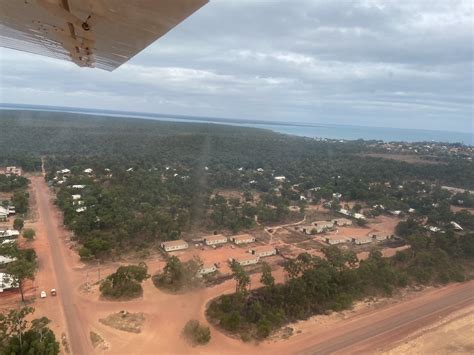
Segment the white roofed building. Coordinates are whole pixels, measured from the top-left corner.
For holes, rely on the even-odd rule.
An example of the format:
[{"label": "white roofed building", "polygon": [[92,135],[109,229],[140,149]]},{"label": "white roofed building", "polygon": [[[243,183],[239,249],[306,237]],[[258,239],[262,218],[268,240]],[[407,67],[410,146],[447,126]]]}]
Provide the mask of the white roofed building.
[{"label": "white roofed building", "polygon": [[161,245],[162,249],[163,249],[167,252],[181,250],[187,249],[188,248],[188,244],[186,241],[182,240],[173,240],[175,241],[170,241],[162,242]]},{"label": "white roofed building", "polygon": [[213,235],[207,236],[203,238],[206,245],[210,246],[214,245],[223,244],[227,243],[227,237],[221,234],[216,234],[218,235]]}]

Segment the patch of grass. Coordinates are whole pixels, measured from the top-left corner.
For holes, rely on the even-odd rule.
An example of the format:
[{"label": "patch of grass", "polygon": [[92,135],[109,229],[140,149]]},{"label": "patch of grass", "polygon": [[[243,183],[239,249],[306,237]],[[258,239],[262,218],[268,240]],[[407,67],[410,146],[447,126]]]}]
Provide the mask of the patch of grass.
[{"label": "patch of grass", "polygon": [[90,331],[90,339],[93,346],[95,348],[100,345],[100,344],[104,342],[103,338],[98,334],[92,331]]},{"label": "patch of grass", "polygon": [[119,311],[121,312],[111,314],[105,318],[99,320],[101,323],[116,329],[128,332],[137,333],[141,333],[141,326],[143,325],[145,318],[143,313],[132,313],[125,311]]}]

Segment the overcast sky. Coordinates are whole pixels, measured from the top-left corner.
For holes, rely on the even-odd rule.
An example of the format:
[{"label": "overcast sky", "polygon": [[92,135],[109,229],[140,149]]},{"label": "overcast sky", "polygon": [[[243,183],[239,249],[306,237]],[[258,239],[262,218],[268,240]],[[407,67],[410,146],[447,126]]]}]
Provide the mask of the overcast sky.
[{"label": "overcast sky", "polygon": [[166,35],[114,72],[80,68],[70,63],[6,49],[0,51],[1,79],[0,101],[6,103],[38,104],[250,119],[434,129],[473,132],[473,6],[471,1],[427,0],[381,1],[251,0],[212,0],[208,4]]}]

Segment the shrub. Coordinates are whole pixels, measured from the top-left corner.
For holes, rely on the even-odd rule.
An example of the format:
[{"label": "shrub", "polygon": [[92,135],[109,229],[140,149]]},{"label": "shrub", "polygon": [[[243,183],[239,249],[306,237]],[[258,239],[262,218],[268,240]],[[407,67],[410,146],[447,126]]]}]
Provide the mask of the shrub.
[{"label": "shrub", "polygon": [[116,299],[129,299],[139,297],[142,293],[141,282],[150,276],[147,272],[147,267],[145,263],[141,263],[138,265],[120,266],[116,272],[108,276],[101,284],[100,288],[101,294],[105,297]]},{"label": "shrub", "polygon": [[28,228],[23,231],[23,237],[27,239],[28,240],[33,240],[36,234],[34,229]]},{"label": "shrub", "polygon": [[182,333],[185,338],[193,345],[202,345],[207,344],[210,340],[211,336],[209,327],[200,324],[198,320],[189,320],[186,324],[184,328]]},{"label": "shrub", "polygon": [[19,230],[23,229],[24,225],[24,220],[20,218],[16,218],[13,223],[13,228],[17,230]]}]

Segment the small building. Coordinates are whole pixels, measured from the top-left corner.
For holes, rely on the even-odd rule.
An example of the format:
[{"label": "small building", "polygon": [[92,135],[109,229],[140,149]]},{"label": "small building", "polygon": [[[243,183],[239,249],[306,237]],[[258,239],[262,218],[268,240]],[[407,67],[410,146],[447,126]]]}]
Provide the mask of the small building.
[{"label": "small building", "polygon": [[336,193],[338,192],[332,194],[333,198],[339,199],[343,196],[342,195],[341,193]]},{"label": "small building", "polygon": [[266,257],[278,254],[276,248],[270,245],[265,245],[267,246],[263,246],[255,247],[250,250],[251,254],[260,257]]},{"label": "small building", "polygon": [[336,218],[338,219],[333,219],[331,220],[334,225],[337,226],[341,227],[342,226],[350,226],[352,225],[352,221],[350,219],[344,218]]},{"label": "small building", "polygon": [[339,213],[344,214],[342,215],[350,216],[352,215],[351,212],[345,209],[341,208],[339,211]]},{"label": "small building", "polygon": [[21,176],[22,174],[22,169],[15,166],[10,166],[5,168],[5,175],[10,176],[10,175],[14,175]]},{"label": "small building", "polygon": [[80,207],[76,209],[76,212],[79,213],[85,212],[87,209],[87,207],[83,206],[84,207]]},{"label": "small building", "polygon": [[6,290],[16,288],[18,287],[18,284],[13,276],[5,273],[0,272],[0,293],[3,293],[5,289]]},{"label": "small building", "polygon": [[69,174],[72,172],[68,169],[63,169],[59,171],[56,173],[61,174],[65,175],[63,174]]},{"label": "small building", "polygon": [[413,208],[409,208],[408,212],[410,213],[414,213],[415,211],[415,209]]},{"label": "small building", "polygon": [[0,255],[0,266],[5,266],[17,260],[17,259],[13,257],[13,258],[6,256]]},{"label": "small building", "polygon": [[79,194],[73,194],[72,197],[73,200],[77,200],[81,199],[81,195]]},{"label": "small building", "polygon": [[0,237],[7,238],[18,238],[20,236],[20,232],[17,230],[7,229],[9,230],[1,231],[0,232]]},{"label": "small building", "polygon": [[92,174],[93,173],[93,169],[89,168],[87,168],[82,171],[87,174]]},{"label": "small building", "polygon": [[372,243],[373,239],[372,237],[366,236],[368,237],[352,238],[352,242],[357,245],[360,245]]},{"label": "small building", "polygon": [[10,205],[8,208],[8,214],[10,215],[14,215],[16,214],[16,210],[15,206]]},{"label": "small building", "polygon": [[227,243],[227,237],[221,234],[216,234],[218,235],[212,235],[204,237],[204,241],[206,245],[210,246],[214,245],[223,244]]},{"label": "small building", "polygon": [[200,276],[216,272],[217,270],[217,268],[215,264],[211,264],[207,265],[203,265],[199,271],[200,272],[198,272]]},{"label": "small building", "polygon": [[284,176],[275,176],[274,179],[275,181],[280,182],[284,182],[286,181],[286,177]]},{"label": "small building", "polygon": [[186,241],[182,240],[175,240],[171,241],[161,242],[161,248],[165,250],[167,252],[181,250],[187,249],[188,248],[188,244]]},{"label": "small building", "polygon": [[389,211],[389,213],[395,216],[399,216],[402,212],[401,210],[395,210],[393,211]]},{"label": "small building", "polygon": [[72,188],[75,189],[83,189],[87,186],[85,185],[72,185]]},{"label": "small building", "polygon": [[9,211],[8,209],[3,207],[4,206],[0,206],[0,221],[6,221],[9,215]]},{"label": "small building", "polygon": [[247,255],[243,256],[235,258],[231,258],[231,262],[234,261],[241,265],[242,266],[253,265],[258,263],[260,258],[256,255]]},{"label": "small building", "polygon": [[255,237],[249,234],[241,234],[239,235],[231,236],[230,239],[233,243],[237,245],[242,244],[252,243],[256,241]]},{"label": "small building", "polygon": [[328,243],[330,245],[335,245],[339,244],[344,243],[348,240],[340,238],[339,239],[335,238],[325,238],[326,243]]},{"label": "small building", "polygon": [[331,221],[318,221],[313,223],[315,230],[316,228],[316,233],[322,233],[333,228],[334,227],[334,223]]},{"label": "small building", "polygon": [[463,231],[463,229],[459,224],[454,221],[451,221],[450,223],[454,228],[454,229],[459,231]]},{"label": "small building", "polygon": [[367,218],[362,214],[358,213],[354,213],[353,216],[355,219],[361,219],[363,220]]},{"label": "small building", "polygon": [[390,235],[374,233],[369,233],[368,236],[374,240],[377,241],[382,241],[390,239],[391,237]]}]

